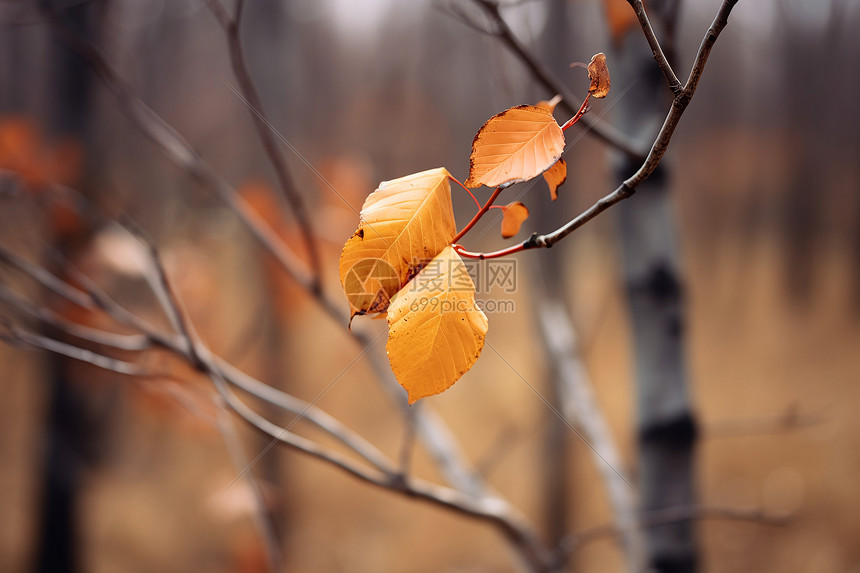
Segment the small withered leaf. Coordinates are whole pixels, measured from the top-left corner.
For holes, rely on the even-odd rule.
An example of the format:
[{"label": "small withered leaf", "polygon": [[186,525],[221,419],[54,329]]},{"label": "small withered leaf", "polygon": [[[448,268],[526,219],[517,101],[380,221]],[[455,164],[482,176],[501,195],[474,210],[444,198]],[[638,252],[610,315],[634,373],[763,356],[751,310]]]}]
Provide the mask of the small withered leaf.
[{"label": "small withered leaf", "polygon": [[588,73],[590,81],[589,93],[592,97],[599,98],[605,98],[609,91],[611,83],[605,55],[601,52],[594,55],[591,60],[588,66]]}]

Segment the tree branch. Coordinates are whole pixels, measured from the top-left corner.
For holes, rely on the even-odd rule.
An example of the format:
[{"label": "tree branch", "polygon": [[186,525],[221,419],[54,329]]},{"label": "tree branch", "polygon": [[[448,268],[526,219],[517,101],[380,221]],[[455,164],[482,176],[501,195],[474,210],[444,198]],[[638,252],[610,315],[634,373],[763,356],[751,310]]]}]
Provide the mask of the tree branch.
[{"label": "tree branch", "polygon": [[226,34],[232,68],[240,89],[246,101],[259,138],[276,174],[281,190],[288,201],[299,224],[300,231],[310,258],[313,280],[310,286],[313,293],[320,293],[322,272],[318,242],[312,229],[309,216],[303,197],[297,190],[284,157],[266,119],[261,99],[255,83],[248,70],[241,41],[240,28],[245,2],[241,0],[236,1],[234,17],[229,17],[219,0],[207,0],[208,7],[216,18]]},{"label": "tree branch", "polygon": [[[603,197],[579,215],[555,231],[542,235],[536,233],[520,245],[489,253],[474,253],[457,251],[461,254],[474,258],[493,258],[535,248],[549,248],[612,206],[630,197],[635,193],[637,186],[650,177],[660,163],[667,149],[677,124],[688,106],[695,92],[713,45],[726,24],[730,13],[737,0],[724,0],[715,19],[703,39],[686,83],[682,90],[675,96],[670,109],[644,161],[637,171],[612,192]],[[489,0],[474,0],[484,3]]]},{"label": "tree branch", "polygon": [[[732,508],[713,506],[688,506],[669,508],[640,513],[637,520],[641,527],[655,527],[682,521],[712,519],[719,520],[749,522],[767,526],[782,526],[788,521],[784,518],[768,515],[761,510]],[[570,535],[559,545],[560,558],[562,563],[568,558],[570,554],[590,542],[605,537],[619,535],[621,531],[615,522],[590,528]]]},{"label": "tree branch", "polygon": [[620,453],[596,402],[588,375],[579,357],[576,340],[576,334],[570,321],[568,310],[562,301],[545,294],[537,299],[537,316],[544,345],[554,366],[559,385],[559,397],[562,413],[569,424],[582,429],[586,443],[591,448],[595,464],[607,488],[608,496],[616,518],[615,523],[621,535],[625,552],[631,571],[639,571],[644,563],[644,544],[636,522],[636,497],[624,474],[626,474]]},{"label": "tree branch", "polygon": [[627,0],[635,12],[643,32],[652,51],[652,54],[667,82],[668,86],[674,95],[678,96],[683,89],[682,85],[671,66],[657,38],[646,12],[644,4],[642,0]]},{"label": "tree branch", "polygon": [[[154,142],[177,167],[187,173],[190,178],[215,194],[242,222],[264,250],[272,254],[276,262],[301,286],[311,294],[328,316],[340,324],[345,324],[349,321],[339,306],[320,291],[314,291],[312,277],[298,258],[262,218],[227,182],[220,178],[182,136],[143,102],[96,48],[65,28],[48,14],[48,18],[59,37],[86,61],[116,99],[120,108],[138,128]],[[477,483],[474,472],[468,470],[465,458],[444,423],[426,408],[416,419],[417,427],[422,442],[437,463],[444,462],[441,468],[446,477],[458,479],[462,485],[476,489]],[[349,334],[366,352],[371,341],[353,329]],[[387,368],[387,374],[383,375],[383,386],[390,389],[391,371]],[[409,408],[406,401],[402,396],[396,400],[404,408]],[[367,355],[376,356],[371,350]]]},{"label": "tree branch", "polygon": [[[474,3],[481,7],[490,19],[494,27],[489,33],[499,38],[511,51],[515,53],[532,74],[543,86],[554,94],[562,95],[561,107],[570,115],[575,114],[578,106],[575,102],[579,100],[562,82],[557,79],[543,63],[518,39],[500,13],[500,4],[493,0],[473,0]],[[578,124],[591,134],[616,149],[635,159],[640,160],[644,157],[644,151],[637,148],[634,142],[617,130],[599,120],[585,116]]]}]

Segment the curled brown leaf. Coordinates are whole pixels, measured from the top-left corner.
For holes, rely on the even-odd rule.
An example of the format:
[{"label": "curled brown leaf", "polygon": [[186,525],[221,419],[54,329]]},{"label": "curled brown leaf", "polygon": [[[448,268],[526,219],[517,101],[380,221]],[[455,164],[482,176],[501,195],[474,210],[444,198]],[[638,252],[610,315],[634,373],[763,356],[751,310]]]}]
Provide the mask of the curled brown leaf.
[{"label": "curled brown leaf", "polygon": [[590,81],[589,94],[596,98],[605,98],[609,91],[611,83],[605,56],[602,52],[594,55],[591,60],[588,66],[588,73]]}]

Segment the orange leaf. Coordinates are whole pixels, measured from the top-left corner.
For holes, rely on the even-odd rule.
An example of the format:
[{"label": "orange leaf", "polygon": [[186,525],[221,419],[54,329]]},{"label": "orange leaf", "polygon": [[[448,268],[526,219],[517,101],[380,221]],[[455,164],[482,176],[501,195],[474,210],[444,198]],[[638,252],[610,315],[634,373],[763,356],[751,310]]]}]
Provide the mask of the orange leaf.
[{"label": "orange leaf", "polygon": [[503,208],[503,217],[501,225],[501,233],[503,238],[510,238],[516,235],[519,231],[522,224],[529,216],[529,212],[526,206],[522,203],[518,201],[514,201]]},{"label": "orange leaf", "polygon": [[465,185],[469,187],[490,186],[505,186],[535,177],[555,163],[564,150],[564,135],[548,107],[522,105],[510,109],[494,116],[483,125],[473,140],[470,162],[470,173]]},{"label": "orange leaf", "polygon": [[601,52],[593,56],[588,66],[588,73],[590,81],[589,94],[596,98],[605,98],[610,89],[610,78],[606,62],[606,56]]},{"label": "orange leaf", "polygon": [[414,277],[391,301],[387,317],[390,331],[387,348],[390,363],[397,380],[407,391],[410,404],[424,397],[440,393],[452,386],[461,376],[471,368],[481,353],[488,328],[488,319],[475,302],[475,288],[463,262],[453,248],[448,246]]},{"label": "orange leaf", "polygon": [[361,211],[359,227],[343,248],[340,260],[340,278],[351,307],[352,316],[386,311],[391,298],[425,265],[451,243],[456,232],[447,169],[438,168],[381,183],[367,198]]},{"label": "orange leaf", "polygon": [[543,173],[543,176],[549,187],[552,201],[557,200],[557,189],[566,181],[567,173],[566,163],[563,159],[559,159],[552,167]]}]

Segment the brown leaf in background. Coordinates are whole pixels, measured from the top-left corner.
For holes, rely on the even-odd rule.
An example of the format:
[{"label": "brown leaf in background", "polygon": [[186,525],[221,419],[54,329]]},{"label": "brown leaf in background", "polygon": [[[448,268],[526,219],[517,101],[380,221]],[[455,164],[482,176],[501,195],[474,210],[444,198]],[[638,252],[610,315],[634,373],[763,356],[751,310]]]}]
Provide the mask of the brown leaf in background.
[{"label": "brown leaf in background", "polygon": [[398,381],[407,391],[410,404],[421,398],[440,393],[452,386],[461,376],[471,368],[481,353],[488,328],[488,318],[475,303],[475,288],[464,263],[452,247],[448,246],[411,280],[391,301],[387,317],[390,331],[387,347],[391,367]]},{"label": "brown leaf in background", "polygon": [[565,159],[559,159],[553,166],[543,173],[543,176],[548,185],[551,195],[552,202],[558,198],[557,192],[558,188],[566,181],[567,175],[567,169]]},{"label": "brown leaf in background", "polygon": [[593,56],[588,66],[588,73],[590,81],[589,94],[596,98],[605,98],[610,89],[610,78],[605,55],[601,52]]},{"label": "brown leaf in background", "polygon": [[0,117],[0,169],[15,172],[29,189],[38,189],[51,182],[70,184],[74,183],[80,171],[83,161],[83,151],[78,142],[69,138],[50,140],[46,139],[40,127],[29,118],[14,116]]},{"label": "brown leaf in background", "polygon": [[473,141],[470,162],[470,174],[464,185],[472,188],[484,185],[491,187],[506,185],[531,179],[550,167],[562,154],[564,147],[564,134],[547,107],[521,105],[505,111],[490,118],[479,130]]},{"label": "brown leaf in background", "polygon": [[519,231],[522,224],[529,216],[529,212],[526,206],[517,200],[503,207],[503,217],[501,225],[501,233],[503,238],[509,238],[515,236]]},{"label": "brown leaf in background", "polygon": [[607,23],[611,39],[615,47],[619,48],[624,37],[630,29],[638,25],[638,21],[635,13],[627,0],[604,0],[604,5],[606,12]]}]

